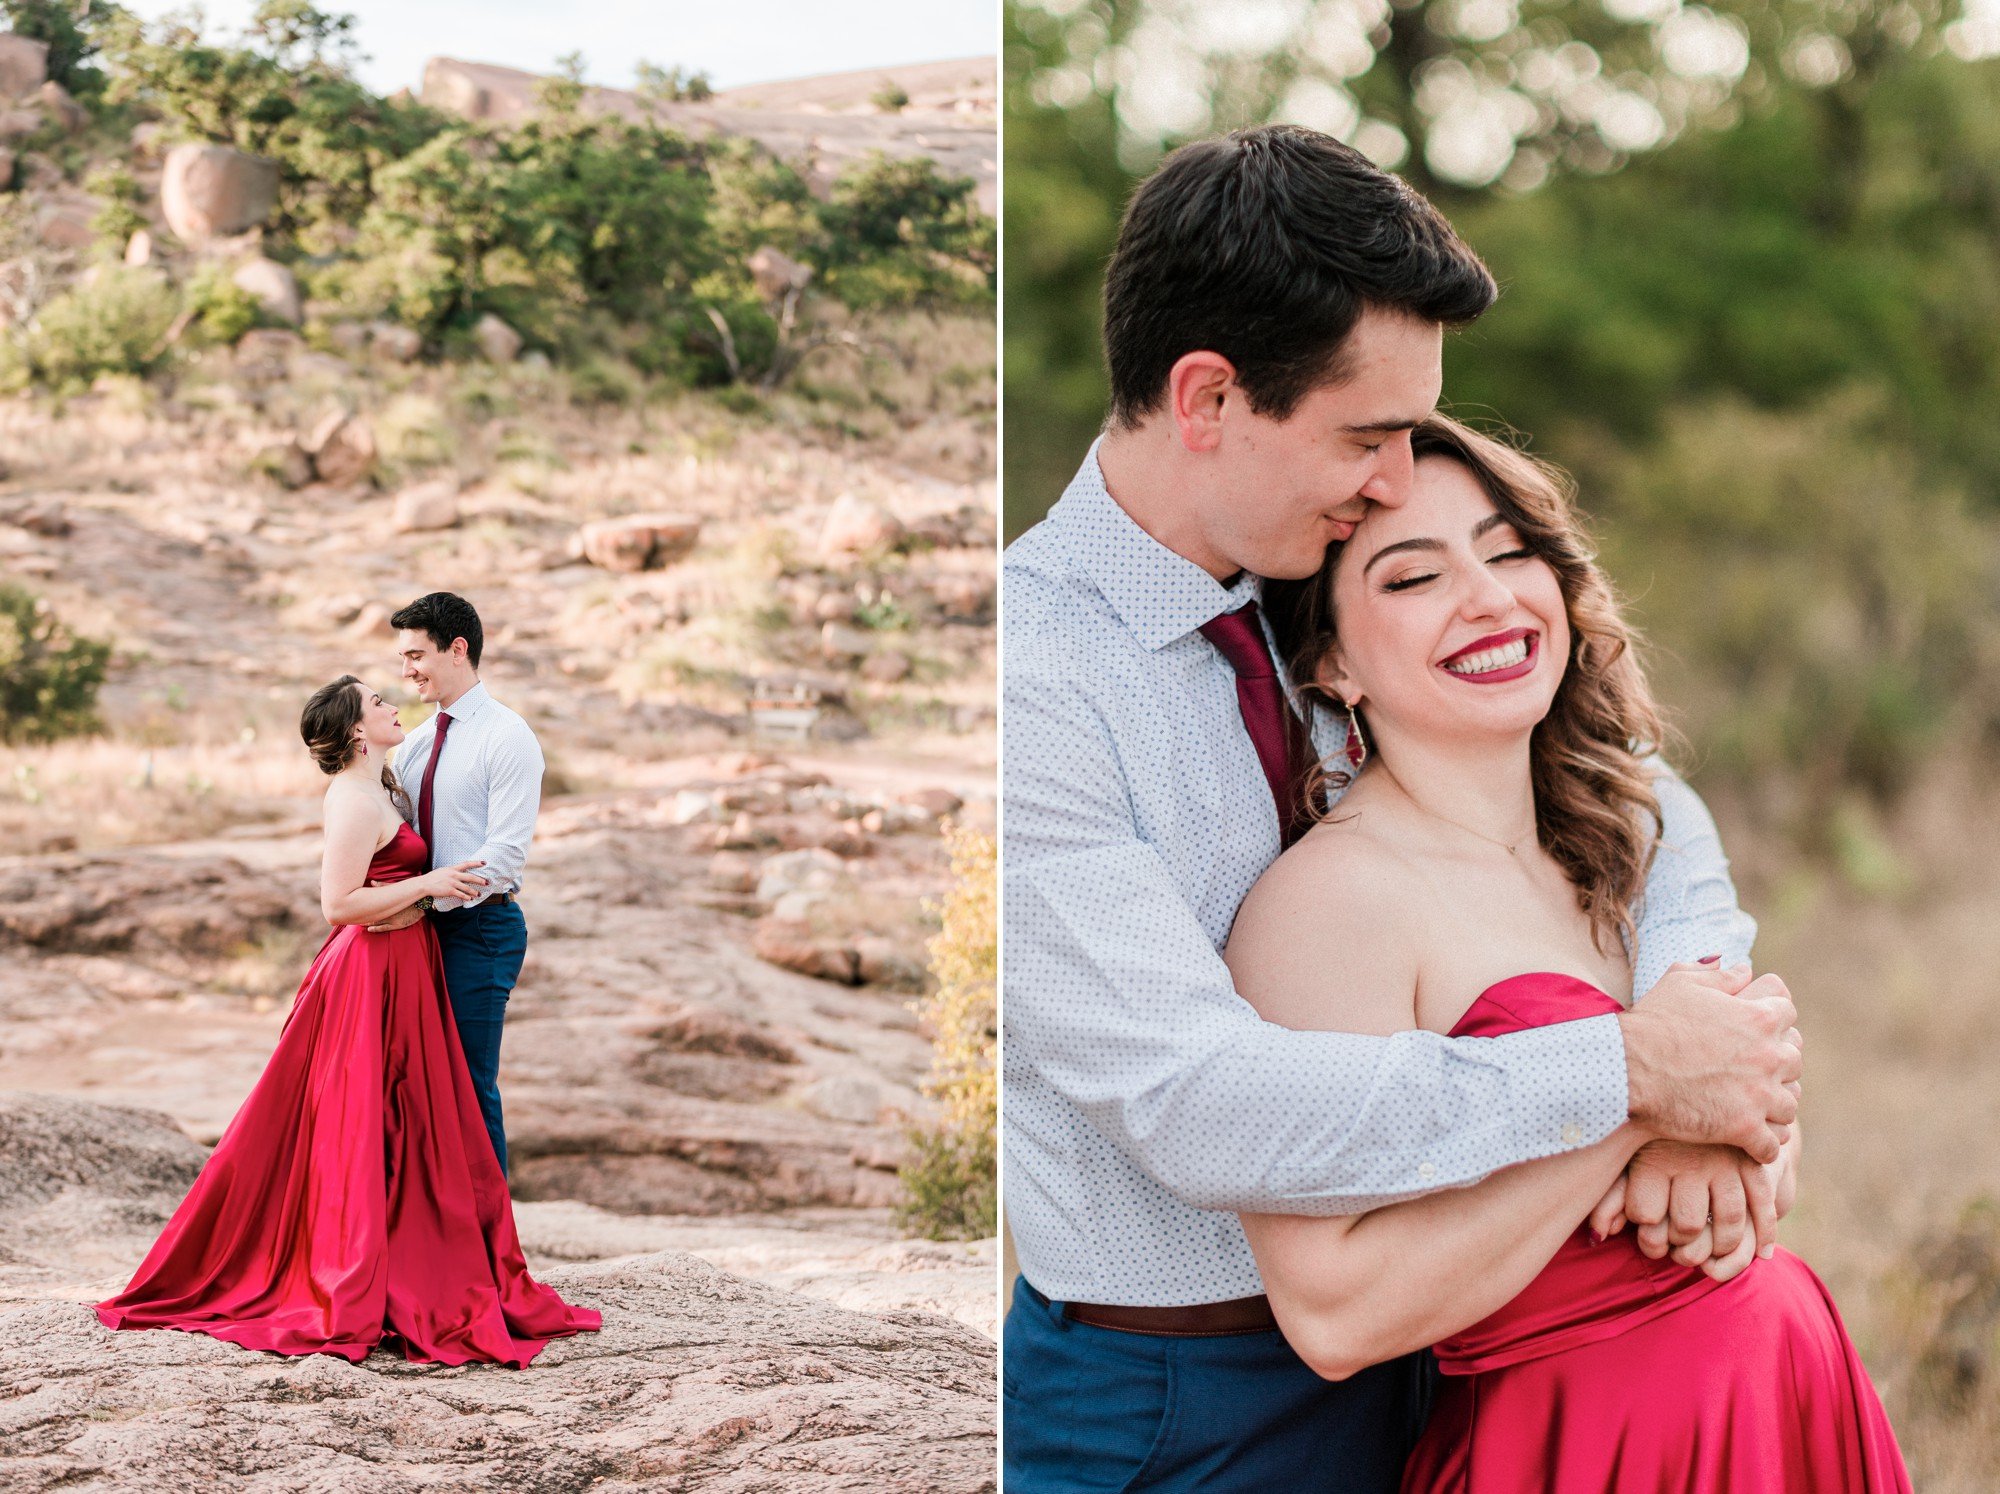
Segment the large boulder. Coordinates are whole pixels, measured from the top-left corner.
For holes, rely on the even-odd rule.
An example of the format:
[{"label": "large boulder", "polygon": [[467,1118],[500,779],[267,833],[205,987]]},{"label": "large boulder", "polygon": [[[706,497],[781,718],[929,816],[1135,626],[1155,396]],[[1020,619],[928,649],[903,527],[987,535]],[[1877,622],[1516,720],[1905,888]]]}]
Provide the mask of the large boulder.
[{"label": "large boulder", "polygon": [[243,232],[262,223],[276,204],[280,169],[275,161],[218,145],[182,144],[167,153],[161,180],[161,207],[170,228],[182,240],[192,245]]},{"label": "large boulder", "polygon": [[57,122],[66,133],[73,133],[83,128],[89,121],[88,111],[59,83],[49,79],[36,90],[36,99],[47,117]]},{"label": "large boulder", "polygon": [[21,861],[0,870],[0,948],[26,946],[46,953],[121,954],[178,965],[189,958],[232,957],[267,933],[300,926],[299,910],[292,897],[273,888],[270,880],[231,858],[168,858],[134,852],[100,857],[62,857]]},{"label": "large boulder", "polygon": [[259,255],[240,264],[232,274],[232,283],[253,297],[268,316],[292,326],[300,325],[303,315],[301,296],[297,280],[289,267]]},{"label": "large boulder", "polygon": [[47,78],[47,43],[10,32],[0,33],[0,98],[22,98],[36,91]]},{"label": "large boulder", "polygon": [[702,521],[692,516],[653,513],[596,521],[583,525],[576,538],[580,554],[592,564],[608,570],[630,572],[662,568],[688,555],[698,543]]},{"label": "large boulder", "polygon": [[89,248],[95,241],[93,223],[96,213],[93,205],[79,200],[62,200],[43,204],[36,215],[37,235],[43,246],[61,250],[79,250]]}]

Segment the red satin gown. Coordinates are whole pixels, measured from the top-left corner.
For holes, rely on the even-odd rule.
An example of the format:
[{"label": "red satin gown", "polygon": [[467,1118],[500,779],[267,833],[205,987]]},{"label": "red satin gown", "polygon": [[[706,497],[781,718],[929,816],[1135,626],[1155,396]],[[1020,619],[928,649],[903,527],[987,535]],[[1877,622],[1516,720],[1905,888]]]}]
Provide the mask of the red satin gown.
[{"label": "red satin gown", "polygon": [[[438,946],[427,920],[378,935],[352,925],[336,929],[310,967],[264,1072],[126,1290],[95,1309],[108,1328],[180,1328],[284,1354],[331,1353],[359,1363],[377,1344],[399,1346],[408,1360],[455,1365],[477,1360],[525,1367],[549,1339],[601,1327],[598,1311],[570,1306],[530,1277],[515,1231],[510,1200],[468,1074],[446,997]],[[405,824],[370,863],[370,880],[399,880],[423,873],[427,855],[423,839]]]},{"label": "red satin gown", "polygon": [[[1911,1489],[1885,1413],[1825,1287],[1802,1260],[1781,1249],[1722,1285],[1697,1271],[1643,1256],[1630,1229],[1594,1247],[1581,1226],[1522,1293],[1489,1317],[1434,1347],[1444,1378],[1427,1428],[1405,1470],[1404,1494],[1873,1494]],[[1481,995],[1452,1031],[1454,1036],[1490,1037],[1620,1010],[1611,996],[1572,976],[1533,972],[1502,981]]]}]

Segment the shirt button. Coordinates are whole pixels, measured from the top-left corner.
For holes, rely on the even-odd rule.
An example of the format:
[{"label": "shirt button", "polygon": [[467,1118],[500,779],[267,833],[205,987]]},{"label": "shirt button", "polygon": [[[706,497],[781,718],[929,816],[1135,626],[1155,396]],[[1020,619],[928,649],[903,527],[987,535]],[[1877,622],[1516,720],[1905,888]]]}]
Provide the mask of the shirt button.
[{"label": "shirt button", "polygon": [[1428,1180],[1434,1176],[1436,1170],[1432,1162],[1426,1161],[1419,1164],[1417,1171],[1420,1178]]},{"label": "shirt button", "polygon": [[1579,1143],[1582,1137],[1582,1130],[1575,1122],[1563,1126],[1561,1133],[1561,1140],[1566,1145],[1573,1146]]}]

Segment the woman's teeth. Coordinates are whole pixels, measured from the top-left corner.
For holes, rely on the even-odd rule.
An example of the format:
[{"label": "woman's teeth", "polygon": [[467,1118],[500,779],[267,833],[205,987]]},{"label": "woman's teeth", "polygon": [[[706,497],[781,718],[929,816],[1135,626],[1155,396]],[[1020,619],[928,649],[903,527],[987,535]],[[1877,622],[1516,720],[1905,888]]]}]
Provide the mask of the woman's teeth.
[{"label": "woman's teeth", "polygon": [[1462,675],[1477,675],[1515,666],[1525,661],[1529,650],[1529,638],[1523,637],[1511,643],[1454,660],[1443,665],[1448,671]]}]

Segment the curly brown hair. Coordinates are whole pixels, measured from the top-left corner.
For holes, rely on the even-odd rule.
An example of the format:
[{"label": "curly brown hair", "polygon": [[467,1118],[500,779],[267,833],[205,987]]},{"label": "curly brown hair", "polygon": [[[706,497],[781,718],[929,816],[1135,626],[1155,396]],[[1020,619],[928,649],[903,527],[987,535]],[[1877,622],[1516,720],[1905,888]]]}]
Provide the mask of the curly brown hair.
[{"label": "curly brown hair", "polygon": [[[363,698],[360,678],[349,673],[320,688],[308,699],[299,722],[302,738],[316,765],[329,776],[339,773],[352,762],[357,752],[354,734],[363,717]],[[381,779],[399,813],[407,820],[411,815],[408,797],[386,761],[382,764]]]},{"label": "curly brown hair", "polygon": [[[1601,949],[1611,937],[1629,943],[1635,931],[1634,914],[1662,828],[1646,758],[1664,746],[1665,728],[1635,652],[1635,637],[1574,508],[1574,484],[1561,469],[1436,412],[1413,429],[1414,458],[1445,457],[1471,473],[1529,550],[1549,564],[1557,576],[1571,632],[1570,657],[1549,709],[1532,734],[1531,763],[1539,842],[1568,874]],[[1313,709],[1329,696],[1313,682],[1337,637],[1333,582],[1341,545],[1334,545],[1319,573],[1303,580],[1266,582],[1265,607],[1286,666]]]}]

